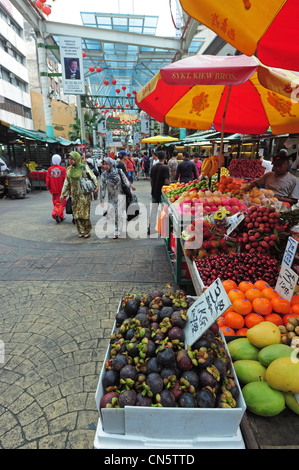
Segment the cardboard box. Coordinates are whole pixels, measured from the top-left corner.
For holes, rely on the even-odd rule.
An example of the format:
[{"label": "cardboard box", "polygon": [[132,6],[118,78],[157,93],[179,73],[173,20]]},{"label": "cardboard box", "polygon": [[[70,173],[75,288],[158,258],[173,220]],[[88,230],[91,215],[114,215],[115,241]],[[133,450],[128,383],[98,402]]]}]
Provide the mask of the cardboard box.
[{"label": "cardboard box", "polygon": [[[149,439],[163,439],[178,440],[185,439],[190,440],[209,437],[214,438],[232,437],[236,435],[244,413],[246,409],[246,405],[234,369],[232,368],[236,383],[239,389],[239,396],[236,408],[227,409],[215,408],[211,409],[189,408],[170,408],[129,406],[124,408],[108,409],[100,409],[100,403],[104,393],[102,385],[102,380],[105,372],[105,368],[103,365],[100,375],[95,397],[96,402],[99,413],[99,419],[101,427],[104,433],[131,436],[137,436]],[[110,358],[110,347],[108,347],[104,361]]]}]

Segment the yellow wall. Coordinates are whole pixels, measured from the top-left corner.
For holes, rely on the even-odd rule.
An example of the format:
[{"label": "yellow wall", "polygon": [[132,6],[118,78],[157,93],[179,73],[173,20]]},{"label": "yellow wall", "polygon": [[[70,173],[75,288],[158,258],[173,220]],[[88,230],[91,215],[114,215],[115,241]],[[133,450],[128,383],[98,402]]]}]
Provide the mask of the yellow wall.
[{"label": "yellow wall", "polygon": [[[52,99],[51,102],[54,133],[55,137],[62,137],[66,139],[70,139],[68,133],[70,129],[69,125],[73,123],[76,116],[76,110],[75,105],[69,105],[62,102]],[[39,92],[31,91],[32,115],[35,130],[41,130],[46,131],[42,96]]]}]

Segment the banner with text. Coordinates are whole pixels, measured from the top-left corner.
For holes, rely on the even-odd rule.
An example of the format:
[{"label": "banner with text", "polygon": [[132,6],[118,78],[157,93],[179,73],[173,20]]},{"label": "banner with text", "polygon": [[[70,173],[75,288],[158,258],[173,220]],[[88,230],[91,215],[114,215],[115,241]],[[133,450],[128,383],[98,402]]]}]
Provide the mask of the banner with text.
[{"label": "banner with text", "polygon": [[81,38],[71,37],[64,37],[60,36],[59,41],[60,54],[62,71],[63,87],[64,94],[83,95],[85,94],[84,79],[84,71],[83,64],[82,47]]}]

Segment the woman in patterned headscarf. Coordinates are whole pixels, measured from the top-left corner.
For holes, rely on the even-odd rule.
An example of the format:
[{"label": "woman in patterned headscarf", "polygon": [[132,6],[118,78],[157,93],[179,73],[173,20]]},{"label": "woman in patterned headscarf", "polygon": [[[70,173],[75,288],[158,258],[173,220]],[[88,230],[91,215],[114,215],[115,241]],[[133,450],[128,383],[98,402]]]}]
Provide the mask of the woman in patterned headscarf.
[{"label": "woman in patterned headscarf", "polygon": [[80,238],[89,238],[91,229],[92,227],[90,219],[90,214],[91,194],[83,194],[79,180],[82,175],[85,175],[93,181],[96,187],[94,194],[97,194],[99,188],[97,179],[90,169],[88,165],[83,164],[81,155],[78,152],[74,151],[70,153],[70,162],[71,166],[67,169],[65,182],[61,194],[61,199],[65,196],[71,195],[72,201],[72,209],[74,221]]},{"label": "woman in patterned headscarf", "polygon": [[[126,208],[126,199],[123,193],[121,179],[130,189],[136,190],[130,183],[126,176],[121,169],[116,167],[116,161],[109,157],[104,158],[103,167],[105,171],[102,173],[100,201],[103,207],[106,191],[108,195],[108,202],[109,204],[107,212],[108,217],[114,220],[115,225],[114,228],[114,238],[118,238],[122,230],[123,220]],[[122,198],[118,196],[123,196]]]}]

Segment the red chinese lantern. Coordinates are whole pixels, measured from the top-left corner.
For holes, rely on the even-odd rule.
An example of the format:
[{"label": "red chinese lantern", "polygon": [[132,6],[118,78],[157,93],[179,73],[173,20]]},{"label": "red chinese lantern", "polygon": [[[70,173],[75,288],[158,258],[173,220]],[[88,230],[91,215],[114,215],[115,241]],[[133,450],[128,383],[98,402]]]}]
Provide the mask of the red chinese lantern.
[{"label": "red chinese lantern", "polygon": [[43,4],[40,0],[36,0],[35,4],[37,8],[42,9]]},{"label": "red chinese lantern", "polygon": [[92,66],[90,66],[89,69],[90,72],[94,72],[95,70],[96,69]]},{"label": "red chinese lantern", "polygon": [[118,82],[114,79],[112,81],[113,86],[114,85]]},{"label": "red chinese lantern", "polygon": [[99,74],[102,70],[102,68],[101,67],[97,67],[96,70]]},{"label": "red chinese lantern", "polygon": [[86,53],[83,51],[82,55],[84,59],[86,57]]},{"label": "red chinese lantern", "polygon": [[136,95],[137,93],[135,89],[134,91],[133,89],[132,94]]},{"label": "red chinese lantern", "polygon": [[106,86],[109,85],[109,81],[107,80],[105,80],[104,83]]},{"label": "red chinese lantern", "polygon": [[117,108],[120,109],[120,105],[118,105]]},{"label": "red chinese lantern", "polygon": [[96,101],[95,106],[98,106],[98,103]]},{"label": "red chinese lantern", "polygon": [[46,3],[46,0],[40,0],[41,3]]},{"label": "red chinese lantern", "polygon": [[133,106],[130,106],[130,109],[133,109]]},{"label": "red chinese lantern", "polygon": [[126,104],[126,107],[129,107],[129,104]]},{"label": "red chinese lantern", "polygon": [[105,108],[105,105],[102,105],[103,108]]},{"label": "red chinese lantern", "polygon": [[48,16],[49,15],[51,14],[51,7],[47,5],[44,5],[42,8],[43,13]]},{"label": "red chinese lantern", "polygon": [[127,93],[127,97],[131,97],[131,93]]},{"label": "red chinese lantern", "polygon": [[125,91],[126,90],[126,86],[122,86],[122,90]]},{"label": "red chinese lantern", "polygon": [[120,93],[120,89],[115,89],[116,94],[117,93]]}]

